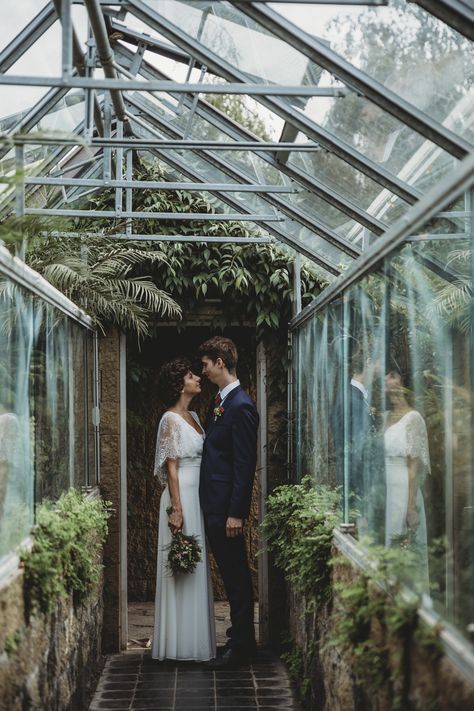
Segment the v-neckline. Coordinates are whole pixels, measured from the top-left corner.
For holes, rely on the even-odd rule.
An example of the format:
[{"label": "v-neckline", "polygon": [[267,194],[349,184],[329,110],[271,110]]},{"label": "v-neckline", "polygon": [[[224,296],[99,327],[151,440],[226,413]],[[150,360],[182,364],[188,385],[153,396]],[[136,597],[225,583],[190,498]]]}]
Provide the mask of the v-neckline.
[{"label": "v-neckline", "polygon": [[[180,414],[176,412],[172,412],[181,418],[194,432],[200,436],[204,436],[205,433],[200,424],[199,426],[201,431],[199,431],[192,425]],[[198,424],[194,418],[192,419]]]}]

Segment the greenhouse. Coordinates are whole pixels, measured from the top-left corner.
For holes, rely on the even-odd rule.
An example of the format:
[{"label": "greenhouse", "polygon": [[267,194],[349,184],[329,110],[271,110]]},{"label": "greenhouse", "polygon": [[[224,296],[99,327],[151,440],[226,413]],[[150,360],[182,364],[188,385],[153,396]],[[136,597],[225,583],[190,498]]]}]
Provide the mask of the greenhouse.
[{"label": "greenhouse", "polygon": [[[466,710],[474,707],[474,413],[473,408],[474,0],[56,0],[5,0],[0,35],[0,648],[0,709],[74,711],[109,709],[307,709],[313,711]],[[153,650],[153,629],[160,500],[164,484],[154,475],[157,428],[164,411],[162,366],[179,355],[188,358],[199,377],[207,356],[201,345],[216,335],[232,339],[238,351],[237,377],[257,407],[259,422],[253,495],[243,518],[258,647],[250,662],[221,666],[237,623],[225,573],[214,552],[210,564],[218,645],[229,638],[214,667],[192,665],[177,655],[158,662]],[[224,416],[212,377],[202,377],[194,407],[201,421]]]}]

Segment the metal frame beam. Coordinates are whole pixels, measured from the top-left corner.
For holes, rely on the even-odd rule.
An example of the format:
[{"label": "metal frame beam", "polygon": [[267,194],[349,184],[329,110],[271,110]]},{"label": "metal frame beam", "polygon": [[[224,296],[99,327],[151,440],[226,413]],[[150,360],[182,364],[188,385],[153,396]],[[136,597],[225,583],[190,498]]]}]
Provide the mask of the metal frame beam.
[{"label": "metal frame beam", "polygon": [[[381,221],[370,215],[350,200],[335,191],[328,188],[323,182],[294,166],[278,161],[271,155],[267,153],[260,153],[259,158],[267,163],[280,173],[285,175],[300,185],[354,220],[378,235],[383,233],[387,226]],[[213,125],[220,131],[236,140],[255,140],[255,136],[247,129],[241,126],[226,115],[203,99],[199,99],[196,109],[196,115]],[[141,75],[147,79],[158,76],[164,79],[169,78],[162,72],[144,61],[140,70]],[[120,45],[116,54],[130,63],[133,58],[133,53],[127,48]],[[141,97],[130,97],[126,100],[138,107]],[[183,103],[186,107],[188,101],[188,97],[183,97]]]},{"label": "metal frame beam", "polygon": [[181,221],[197,221],[201,220],[210,221],[243,221],[266,222],[279,222],[285,219],[280,216],[269,214],[237,213],[190,213],[168,212],[136,211],[66,209],[44,208],[24,208],[24,215],[39,215],[59,217],[100,218],[109,218],[118,219],[122,218],[160,220]]},{"label": "metal frame beam", "polygon": [[[349,145],[314,122],[284,100],[270,97],[256,96],[257,101],[268,108],[340,158],[412,205],[419,197],[420,193],[381,166],[367,158]],[[206,65],[212,72],[225,77],[229,81],[237,81],[248,83],[248,76],[201,44],[165,18],[161,16],[140,0],[129,0],[131,12],[140,20],[156,28],[159,32],[188,53],[196,60]]]},{"label": "metal frame beam", "polygon": [[166,149],[212,150],[255,151],[286,151],[293,150],[297,152],[312,152],[320,150],[320,145],[313,143],[287,143],[256,141],[239,142],[235,141],[224,142],[220,141],[192,140],[178,139],[174,140],[158,139],[149,140],[137,138],[120,138],[112,137],[104,138],[100,137],[85,141],[82,136],[50,136],[42,134],[38,136],[31,134],[16,134],[5,136],[0,135],[0,143],[4,140],[15,145],[38,145],[69,146],[84,145],[94,148],[102,148],[106,147],[144,150],[155,147]]},{"label": "metal frame beam", "polygon": [[64,187],[82,187],[111,188],[154,189],[160,190],[201,191],[236,192],[269,193],[290,193],[294,194],[298,192],[296,188],[289,186],[283,186],[264,184],[215,183],[177,182],[134,180],[114,180],[83,178],[30,177],[26,177],[24,181],[25,185],[44,185]]},{"label": "metal frame beam", "polygon": [[305,85],[252,84],[234,83],[230,82],[225,84],[190,82],[173,82],[152,81],[148,84],[138,80],[113,78],[97,79],[78,77],[67,78],[25,75],[0,75],[0,85],[15,86],[29,86],[59,88],[63,88],[67,86],[68,90],[75,88],[116,91],[134,91],[180,93],[197,93],[229,95],[270,96],[322,97],[344,96],[347,92],[343,89]]},{"label": "metal frame beam", "polygon": [[465,1],[461,0],[408,0],[408,2],[416,3],[426,11],[439,19],[472,41],[474,41],[474,8],[469,0]]},{"label": "metal frame beam", "polygon": [[474,151],[448,176],[443,179],[422,198],[419,203],[408,210],[389,230],[355,261],[351,267],[337,280],[327,288],[295,318],[290,323],[290,329],[294,330],[324,306],[331,302],[352,284],[377,266],[379,262],[390,254],[399,246],[415,231],[420,228],[455,200],[474,183]]},{"label": "metal frame beam", "polygon": [[40,236],[75,239],[92,238],[96,239],[102,237],[110,239],[133,241],[183,242],[210,243],[254,244],[260,244],[275,243],[275,239],[267,236],[259,237],[234,237],[214,235],[183,235],[155,234],[119,233],[104,234],[96,233],[80,233],[72,232],[55,231],[40,233]]},{"label": "metal frame beam", "polygon": [[265,4],[252,2],[245,3],[237,2],[233,3],[246,15],[250,17],[278,37],[299,51],[353,89],[412,129],[459,159],[464,158],[472,148],[470,144],[389,89],[357,68],[335,52],[322,41],[306,32]]}]

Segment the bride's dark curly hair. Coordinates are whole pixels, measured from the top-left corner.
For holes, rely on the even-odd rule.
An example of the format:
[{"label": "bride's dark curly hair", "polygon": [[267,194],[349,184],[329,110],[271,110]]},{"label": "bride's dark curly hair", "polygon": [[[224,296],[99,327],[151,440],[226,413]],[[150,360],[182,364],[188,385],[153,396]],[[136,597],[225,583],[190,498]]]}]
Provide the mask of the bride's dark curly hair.
[{"label": "bride's dark curly hair", "polygon": [[192,369],[192,365],[190,360],[184,357],[178,357],[164,364],[160,370],[158,378],[158,394],[161,401],[166,407],[170,407],[178,401],[184,385],[184,378]]}]

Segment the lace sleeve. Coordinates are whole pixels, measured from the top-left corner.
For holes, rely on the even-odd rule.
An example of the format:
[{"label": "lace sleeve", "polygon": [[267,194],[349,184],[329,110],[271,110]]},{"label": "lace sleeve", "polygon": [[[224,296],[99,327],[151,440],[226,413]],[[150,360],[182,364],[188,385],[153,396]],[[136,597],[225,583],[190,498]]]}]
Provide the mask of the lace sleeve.
[{"label": "lace sleeve", "polygon": [[157,437],[155,459],[154,473],[160,480],[163,484],[167,484],[167,478],[166,461],[169,459],[179,459],[182,452],[182,430],[175,418],[169,413],[165,413],[160,422]]},{"label": "lace sleeve", "polygon": [[407,426],[407,455],[414,458],[419,458],[423,466],[425,474],[430,472],[430,465],[429,448],[427,431],[425,422],[422,416],[417,411],[413,411],[410,415]]}]

